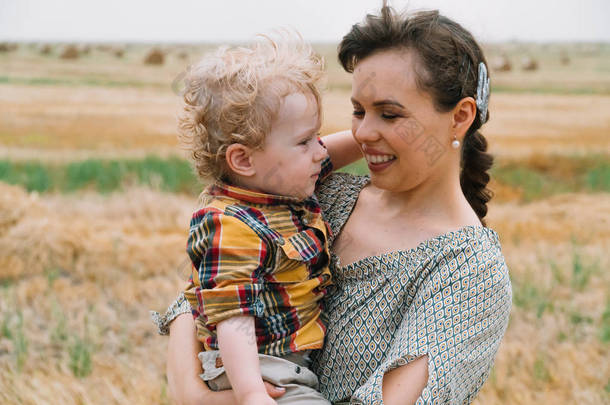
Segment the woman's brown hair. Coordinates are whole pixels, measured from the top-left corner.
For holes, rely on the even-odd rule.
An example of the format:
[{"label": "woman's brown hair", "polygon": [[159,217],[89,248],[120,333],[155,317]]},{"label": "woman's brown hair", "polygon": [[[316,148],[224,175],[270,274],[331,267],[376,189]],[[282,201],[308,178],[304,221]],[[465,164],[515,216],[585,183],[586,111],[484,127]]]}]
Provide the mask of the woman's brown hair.
[{"label": "woman's brown hair", "polygon": [[[415,69],[417,87],[432,95],[437,110],[441,112],[450,111],[462,99],[469,96],[476,97],[478,80],[478,67],[480,62],[487,63],[480,47],[470,33],[459,24],[439,14],[438,10],[430,11],[422,11],[403,15],[396,12],[385,1],[379,15],[367,15],[362,23],[354,25],[349,33],[344,36],[338,48],[338,56],[343,68],[351,74],[358,62],[379,51],[393,49],[408,49],[416,52],[419,62]],[[494,194],[486,187],[491,177],[487,172],[493,164],[493,157],[487,152],[487,141],[478,130],[489,117],[489,112],[482,122],[479,110],[465,136],[462,149],[460,182],[463,193],[480,220],[485,225],[483,218],[487,215],[487,203]]]}]

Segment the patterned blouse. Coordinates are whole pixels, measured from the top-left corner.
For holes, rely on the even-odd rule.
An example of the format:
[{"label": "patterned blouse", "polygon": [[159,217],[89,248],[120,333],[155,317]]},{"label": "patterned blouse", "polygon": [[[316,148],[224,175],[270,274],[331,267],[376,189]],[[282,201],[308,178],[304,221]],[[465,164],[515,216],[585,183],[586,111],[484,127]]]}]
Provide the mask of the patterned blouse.
[{"label": "patterned blouse", "polygon": [[[428,382],[416,404],[466,404],[472,401],[489,375],[498,348],[508,323],[512,297],[510,280],[497,235],[493,230],[480,226],[468,226],[422,242],[415,248],[365,258],[343,267],[331,253],[331,270],[335,284],[331,286],[325,299],[325,310],[329,317],[324,349],[314,351],[312,368],[319,377],[321,393],[331,401],[373,405],[382,404],[382,380],[385,373],[424,355],[428,355]],[[344,173],[335,173],[327,178],[317,192],[320,205],[335,237],[339,234],[350,215],[361,190],[369,181],[368,176],[356,176]],[[178,314],[191,311],[182,295],[171,306],[163,317],[157,315],[156,321],[161,333],[167,333],[167,326]],[[332,235],[328,241],[332,247]]]},{"label": "patterned blouse", "polygon": [[[416,404],[466,404],[472,401],[487,378],[508,322],[512,296],[510,280],[497,235],[493,230],[480,226],[468,226],[422,242],[415,248],[365,258],[343,267],[335,255],[331,255],[331,269],[335,283],[327,295],[325,309],[329,316],[325,345],[314,357],[313,369],[319,377],[321,391],[330,401],[349,401],[353,404],[382,404],[382,379],[386,372],[428,354],[428,382]],[[369,181],[369,177],[338,173],[331,176],[318,191],[319,202],[334,236],[338,235],[351,213],[360,191]]]}]

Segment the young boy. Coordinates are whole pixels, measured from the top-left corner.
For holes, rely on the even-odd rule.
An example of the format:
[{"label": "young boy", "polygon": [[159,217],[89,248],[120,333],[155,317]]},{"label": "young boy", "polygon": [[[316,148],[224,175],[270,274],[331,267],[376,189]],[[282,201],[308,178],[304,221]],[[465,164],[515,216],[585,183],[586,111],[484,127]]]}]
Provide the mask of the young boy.
[{"label": "young boy", "polygon": [[262,380],[286,387],[286,393],[276,401],[281,404],[329,404],[317,390],[317,377],[308,368],[310,350],[322,348],[326,328],[321,318],[321,301],[331,280],[329,269],[328,229],[313,193],[316,185],[332,169],[326,149],[318,137],[320,126],[320,95],[318,84],[323,76],[323,63],[305,43],[295,39],[276,41],[266,38],[248,48],[222,48],[204,59],[188,73],[184,95],[184,112],[180,118],[181,139],[190,150],[198,175],[215,182],[202,193],[202,208],[195,212],[191,220],[187,251],[193,264],[192,282],[185,292],[196,320],[198,338],[205,347],[199,355],[203,368],[202,377],[213,390],[233,389],[239,404],[276,404],[266,391]]}]

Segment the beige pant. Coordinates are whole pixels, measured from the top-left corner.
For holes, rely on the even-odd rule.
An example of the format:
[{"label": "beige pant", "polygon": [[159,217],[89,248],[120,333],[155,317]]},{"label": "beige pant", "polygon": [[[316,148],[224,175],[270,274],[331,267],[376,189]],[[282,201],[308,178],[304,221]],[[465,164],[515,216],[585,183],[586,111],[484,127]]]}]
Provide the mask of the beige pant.
[{"label": "beige pant", "polygon": [[[278,386],[286,388],[286,392],[282,397],[275,399],[278,404],[283,405],[330,405],[329,401],[324,398],[317,390],[318,386],[318,378],[307,366],[307,361],[300,354],[291,354],[281,357],[259,354],[260,367],[263,380]],[[206,351],[199,353],[198,357],[202,363],[203,372],[200,376],[213,391],[230,390],[231,386],[219,356],[219,351]]]}]

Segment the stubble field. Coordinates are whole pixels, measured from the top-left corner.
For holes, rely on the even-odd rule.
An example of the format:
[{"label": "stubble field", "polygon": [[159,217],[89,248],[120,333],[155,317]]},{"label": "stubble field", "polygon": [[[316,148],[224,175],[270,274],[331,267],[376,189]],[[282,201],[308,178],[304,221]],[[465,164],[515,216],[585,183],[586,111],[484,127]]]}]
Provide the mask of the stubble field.
[{"label": "stubble field", "polygon": [[[59,60],[60,46],[43,56],[35,45],[21,44],[16,51],[0,53],[0,404],[169,404],[165,374],[166,338],[157,336],[147,311],[164,309],[183,285],[189,270],[184,251],[188,222],[200,189],[176,143],[179,79],[187,64],[201,55],[204,47],[166,47],[166,62],[159,67],[141,64],[147,46],[127,46],[121,59],[108,50],[94,48],[74,60]],[[492,72],[491,120],[483,129],[497,160],[492,183],[496,196],[490,205],[488,224],[499,233],[513,283],[513,312],[491,376],[481,391],[476,404],[610,403],[610,222],[610,45],[544,45],[507,44],[488,47],[490,59],[504,52],[514,64],[511,72]],[[336,64],[331,46],[318,47],[328,61],[329,80],[325,96],[323,134],[350,127],[349,78]],[[521,56],[537,55],[540,69],[527,73],[518,68]],[[559,62],[562,52],[570,56],[569,64]],[[354,164],[349,170],[362,172],[363,164]]]}]

